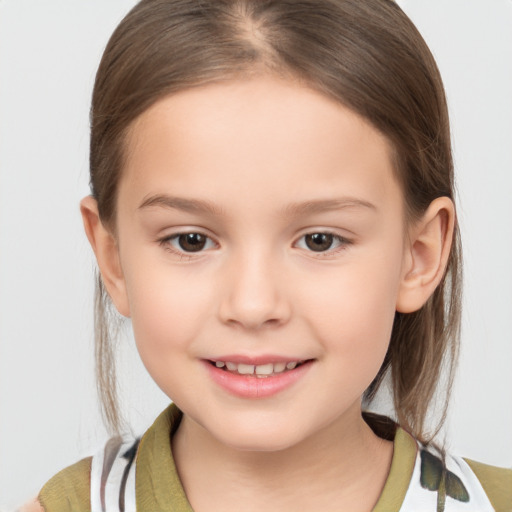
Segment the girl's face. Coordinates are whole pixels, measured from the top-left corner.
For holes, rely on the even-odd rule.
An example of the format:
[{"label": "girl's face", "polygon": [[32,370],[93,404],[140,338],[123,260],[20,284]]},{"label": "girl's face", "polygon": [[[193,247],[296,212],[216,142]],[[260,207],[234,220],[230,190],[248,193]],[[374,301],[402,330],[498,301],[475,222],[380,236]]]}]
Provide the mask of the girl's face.
[{"label": "girl's face", "polygon": [[119,186],[117,229],[124,295],[115,302],[122,313],[132,318],[137,345],[144,364],[161,389],[184,411],[187,419],[225,445],[247,450],[279,450],[296,444],[336,423],[360,421],[360,397],[378,372],[387,349],[407,257],[403,197],[392,168],[389,145],[384,136],[356,114],[313,90],[269,76],[200,87],[167,97],[150,108],[134,123],[128,138],[127,160]]}]

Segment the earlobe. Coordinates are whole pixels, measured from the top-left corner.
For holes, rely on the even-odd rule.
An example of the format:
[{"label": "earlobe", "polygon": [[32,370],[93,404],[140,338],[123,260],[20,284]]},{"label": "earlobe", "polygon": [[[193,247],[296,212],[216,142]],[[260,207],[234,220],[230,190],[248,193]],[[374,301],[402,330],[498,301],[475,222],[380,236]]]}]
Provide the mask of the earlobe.
[{"label": "earlobe", "polygon": [[114,237],[110,230],[103,225],[100,219],[96,200],[91,196],[86,196],[80,203],[80,209],[85,231],[90,244],[95,254],[98,265],[102,278],[104,284],[110,297],[119,313],[124,316],[129,317],[130,313],[124,277],[120,262],[118,246]]},{"label": "earlobe", "polygon": [[455,210],[453,202],[447,197],[439,197],[432,202],[421,219],[414,224],[410,231],[410,240],[408,244],[400,287],[397,299],[396,310],[402,313],[409,313],[419,310],[433,293],[441,281],[445,272],[451,247],[455,222]]}]

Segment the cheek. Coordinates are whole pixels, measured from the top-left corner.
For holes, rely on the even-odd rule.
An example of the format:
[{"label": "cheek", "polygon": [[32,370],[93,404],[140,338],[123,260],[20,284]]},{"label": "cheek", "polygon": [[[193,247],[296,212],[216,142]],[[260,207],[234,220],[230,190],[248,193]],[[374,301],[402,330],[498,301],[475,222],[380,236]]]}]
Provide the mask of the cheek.
[{"label": "cheek", "polygon": [[317,275],[314,284],[309,282],[310,287],[302,288],[304,318],[309,318],[311,323],[310,328],[315,330],[317,338],[321,340],[329,352],[334,352],[341,356],[348,365],[359,365],[379,369],[388,347],[395,314],[400,278],[400,257],[392,253],[386,257],[369,258],[343,268],[319,281]]},{"label": "cheek", "polygon": [[209,301],[205,294],[205,290],[196,279],[192,279],[185,273],[172,272],[171,267],[163,268],[155,264],[146,266],[144,272],[127,276],[127,289],[130,305],[132,324],[139,353],[147,366],[152,359],[156,361],[170,359],[173,354],[186,348],[190,348],[196,339],[209,309]]}]

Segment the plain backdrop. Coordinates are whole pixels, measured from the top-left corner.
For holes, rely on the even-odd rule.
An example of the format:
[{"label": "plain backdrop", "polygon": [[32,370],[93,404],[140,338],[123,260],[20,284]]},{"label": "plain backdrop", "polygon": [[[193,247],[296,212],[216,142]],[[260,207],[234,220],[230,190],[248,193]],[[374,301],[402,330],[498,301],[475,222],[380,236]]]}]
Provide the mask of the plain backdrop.
[{"label": "plain backdrop", "polygon": [[[79,219],[78,200],[88,193],[88,109],[95,70],[110,33],[134,2],[129,0],[0,0],[0,506],[8,509],[35,494],[51,475],[100,446],[106,435],[98,413],[94,383],[92,329],[93,260]],[[399,3],[419,27],[437,59],[446,87],[450,108],[459,196],[459,209],[465,256],[465,305],[461,364],[447,426],[448,445],[455,453],[494,464],[512,467],[512,0],[404,0]],[[129,335],[122,340],[120,367],[123,405],[135,433],[141,433],[169,402],[146,375]]]}]

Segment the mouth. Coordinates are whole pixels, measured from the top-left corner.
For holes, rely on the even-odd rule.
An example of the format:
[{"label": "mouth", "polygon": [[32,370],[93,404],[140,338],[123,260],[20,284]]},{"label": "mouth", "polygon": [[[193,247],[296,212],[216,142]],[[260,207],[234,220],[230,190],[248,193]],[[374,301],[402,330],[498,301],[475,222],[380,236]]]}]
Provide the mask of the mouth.
[{"label": "mouth", "polygon": [[218,369],[237,375],[250,376],[257,378],[263,378],[274,377],[291,371],[313,360],[293,360],[286,362],[271,362],[257,365],[253,364],[238,363],[230,361],[208,360],[210,364]]},{"label": "mouth", "polygon": [[279,357],[266,357],[248,358],[241,356],[225,356],[225,359],[205,359],[203,362],[211,379],[221,388],[230,394],[245,399],[258,399],[269,398],[295,386],[306,377],[316,360],[312,359],[289,360]]}]

